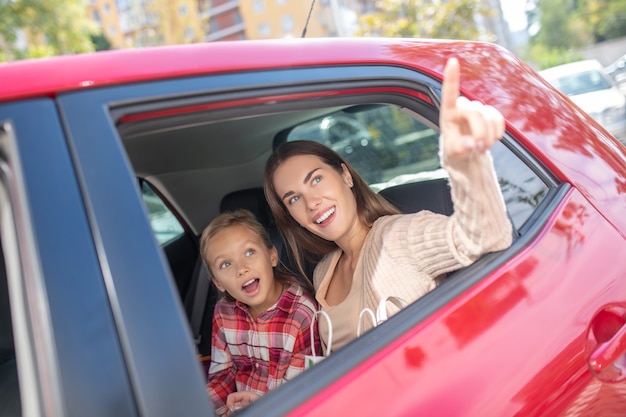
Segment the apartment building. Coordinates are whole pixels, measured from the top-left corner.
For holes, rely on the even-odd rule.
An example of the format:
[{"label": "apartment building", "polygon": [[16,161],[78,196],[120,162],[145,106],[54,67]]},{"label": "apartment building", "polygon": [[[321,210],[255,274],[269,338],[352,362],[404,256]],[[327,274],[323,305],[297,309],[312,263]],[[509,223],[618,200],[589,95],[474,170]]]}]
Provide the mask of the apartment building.
[{"label": "apartment building", "polygon": [[89,0],[87,8],[88,16],[100,26],[103,34],[115,49],[144,46],[166,45],[199,42],[204,41],[204,34],[200,22],[197,0]]},{"label": "apartment building", "polygon": [[[247,39],[245,31],[245,25],[240,10],[240,0],[198,0],[199,18],[204,35],[204,41],[239,40]],[[251,2],[254,0],[243,0],[243,2]]]},{"label": "apartment building", "polygon": [[89,0],[87,8],[87,14],[101,29],[103,34],[108,40],[114,48],[122,48],[124,45],[124,33],[121,31],[118,10],[115,0]]},{"label": "apartment building", "polygon": [[114,48],[118,48],[185,43],[231,40],[299,37],[305,33],[307,37],[348,36],[354,32],[359,5],[357,0],[89,0],[87,12],[91,19],[97,23]]},{"label": "apartment building", "polygon": [[310,11],[311,10],[311,16],[307,27],[306,36],[312,37],[329,36],[331,30],[327,21],[327,17],[324,13],[325,8],[321,1],[310,10],[312,1],[301,0],[297,1],[277,0],[254,0],[250,1],[242,1],[240,9],[246,25],[245,31],[247,39],[282,38],[301,37]]},{"label": "apartment building", "polygon": [[356,25],[356,14],[353,7],[356,0],[200,0],[201,17],[206,35],[205,41],[249,39],[283,38],[300,37],[304,34],[309,37],[344,36],[349,34],[349,29],[346,25],[351,14]]},{"label": "apartment building", "polygon": [[[115,48],[232,40],[301,37],[315,37],[350,36],[357,30],[357,19],[359,15],[376,10],[376,2],[372,0],[89,0],[88,11],[90,17],[101,26],[103,33]],[[481,0],[493,13],[491,17],[476,16],[477,24],[489,33],[495,34],[495,38],[481,40],[496,42],[512,49],[510,34],[503,18],[499,0]]]}]

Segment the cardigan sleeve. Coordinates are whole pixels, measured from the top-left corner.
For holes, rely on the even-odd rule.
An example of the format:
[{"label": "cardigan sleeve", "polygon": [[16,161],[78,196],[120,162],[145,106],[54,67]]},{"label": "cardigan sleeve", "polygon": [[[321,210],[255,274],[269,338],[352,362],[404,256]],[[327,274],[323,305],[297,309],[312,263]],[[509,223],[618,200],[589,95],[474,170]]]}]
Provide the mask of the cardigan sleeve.
[{"label": "cardigan sleeve", "polygon": [[435,278],[441,275],[471,264],[483,254],[507,248],[512,242],[512,227],[508,218],[504,201],[498,184],[490,154],[474,154],[466,160],[443,164],[449,175],[454,211],[450,217],[424,210],[410,215],[391,216],[379,220],[381,224],[372,230],[377,234],[373,238],[378,241],[377,245],[399,264],[411,264]]},{"label": "cardigan sleeve", "polygon": [[443,160],[444,166],[449,174],[454,213],[451,217],[449,229],[452,240],[452,247],[463,264],[472,263],[483,254],[504,249],[510,246],[512,242],[512,226],[507,214],[506,207],[497,178],[490,152],[471,154],[468,158],[461,160]]}]

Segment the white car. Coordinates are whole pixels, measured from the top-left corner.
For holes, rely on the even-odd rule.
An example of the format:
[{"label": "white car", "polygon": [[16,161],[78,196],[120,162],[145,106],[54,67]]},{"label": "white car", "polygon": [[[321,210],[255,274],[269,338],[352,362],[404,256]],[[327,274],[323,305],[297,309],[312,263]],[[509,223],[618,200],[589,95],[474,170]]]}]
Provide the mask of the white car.
[{"label": "white car", "polygon": [[613,79],[608,75],[598,60],[583,60],[550,68],[540,71],[541,75],[551,84],[567,96],[577,105],[595,119],[619,140],[626,143],[626,97],[617,87]]}]

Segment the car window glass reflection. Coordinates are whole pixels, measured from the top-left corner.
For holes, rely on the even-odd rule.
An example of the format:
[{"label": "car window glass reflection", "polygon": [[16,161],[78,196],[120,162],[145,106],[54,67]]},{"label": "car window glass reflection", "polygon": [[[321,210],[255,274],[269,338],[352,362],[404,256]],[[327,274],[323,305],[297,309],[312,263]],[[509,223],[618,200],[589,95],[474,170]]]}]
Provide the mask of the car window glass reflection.
[{"label": "car window glass reflection", "polygon": [[425,124],[404,113],[399,106],[385,105],[365,106],[362,111],[338,112],[297,125],[289,134],[286,140],[311,140],[327,145],[345,158],[375,190],[379,191],[390,186],[417,180],[414,174],[421,172],[429,172],[434,176],[440,176],[440,166],[438,156],[438,132]]},{"label": "car window glass reflection", "polygon": [[148,210],[150,223],[158,242],[162,246],[184,234],[184,229],[174,215],[165,204],[162,200],[146,182],[142,182],[141,185],[142,196]]}]

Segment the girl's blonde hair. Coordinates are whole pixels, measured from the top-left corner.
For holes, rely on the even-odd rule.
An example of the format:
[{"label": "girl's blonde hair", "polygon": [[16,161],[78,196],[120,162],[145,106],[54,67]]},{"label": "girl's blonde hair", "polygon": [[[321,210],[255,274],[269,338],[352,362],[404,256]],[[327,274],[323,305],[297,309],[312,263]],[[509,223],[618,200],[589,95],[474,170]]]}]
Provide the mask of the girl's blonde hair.
[{"label": "girl's blonde hair", "polygon": [[[202,258],[212,280],[214,280],[214,275],[211,269],[209,262],[208,246],[211,239],[220,232],[237,225],[242,226],[247,228],[260,237],[267,248],[271,250],[274,245],[266,229],[249,210],[239,209],[234,211],[222,213],[211,221],[201,234],[200,243],[200,250]],[[274,269],[274,278],[286,286],[296,282],[302,286],[305,291],[312,295],[313,291],[311,283],[308,281],[299,277],[295,277],[286,272],[279,258],[279,263]],[[228,293],[221,293],[225,298],[231,301],[235,301]]]},{"label": "girl's blonde hair", "polygon": [[284,239],[294,256],[299,271],[306,276],[305,269],[305,262],[316,262],[324,255],[331,252],[337,248],[335,242],[326,240],[314,234],[302,227],[292,218],[284,204],[274,188],[273,179],[276,171],[284,162],[292,157],[302,155],[310,155],[315,156],[334,169],[341,175],[345,164],[353,180],[352,192],[356,201],[357,213],[361,221],[370,226],[381,216],[396,214],[401,212],[381,196],[374,192],[369,186],[348,162],[336,152],[324,145],[313,141],[299,140],[298,141],[286,142],[277,147],[266,163],[264,182],[264,190],[266,198]]}]

